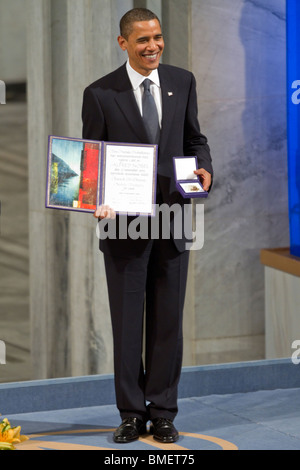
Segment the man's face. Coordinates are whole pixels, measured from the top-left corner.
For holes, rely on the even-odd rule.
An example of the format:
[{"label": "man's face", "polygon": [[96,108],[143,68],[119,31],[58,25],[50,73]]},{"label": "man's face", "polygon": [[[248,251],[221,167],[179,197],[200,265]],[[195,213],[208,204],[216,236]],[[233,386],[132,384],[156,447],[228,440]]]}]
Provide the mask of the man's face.
[{"label": "man's face", "polygon": [[145,76],[148,76],[152,70],[158,68],[160,59],[164,49],[164,42],[159,21],[155,19],[154,20],[137,22],[133,23],[133,29],[127,40],[119,35],[118,42],[123,51],[127,50],[130,64],[134,70]]}]

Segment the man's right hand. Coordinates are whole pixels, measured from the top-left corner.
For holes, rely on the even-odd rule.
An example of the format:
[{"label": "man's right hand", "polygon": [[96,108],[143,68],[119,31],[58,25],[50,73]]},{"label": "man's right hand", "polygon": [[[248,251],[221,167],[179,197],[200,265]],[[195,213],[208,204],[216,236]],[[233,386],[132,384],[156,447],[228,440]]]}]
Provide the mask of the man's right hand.
[{"label": "man's right hand", "polygon": [[98,218],[102,219],[106,218],[107,219],[114,219],[116,218],[116,214],[114,210],[113,209],[106,205],[100,205],[102,206],[98,206],[96,210],[93,215],[94,215],[95,218],[100,219]]}]

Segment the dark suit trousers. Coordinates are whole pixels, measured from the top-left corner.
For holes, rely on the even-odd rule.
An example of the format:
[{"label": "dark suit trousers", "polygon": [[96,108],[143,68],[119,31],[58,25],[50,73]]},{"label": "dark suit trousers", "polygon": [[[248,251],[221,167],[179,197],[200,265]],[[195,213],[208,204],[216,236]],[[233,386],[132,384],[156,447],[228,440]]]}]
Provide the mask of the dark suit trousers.
[{"label": "dark suit trousers", "polygon": [[[181,373],[183,344],[182,321],[188,266],[189,252],[178,253],[172,240],[148,240],[144,252],[139,257],[122,258],[104,254],[112,322],[114,345],[115,384],[117,405],[122,419],[132,416],[147,420],[159,417],[174,419],[177,413],[177,388]],[[145,365],[143,359],[143,341],[145,337]],[[145,336],[143,333],[144,319],[145,310]]]}]

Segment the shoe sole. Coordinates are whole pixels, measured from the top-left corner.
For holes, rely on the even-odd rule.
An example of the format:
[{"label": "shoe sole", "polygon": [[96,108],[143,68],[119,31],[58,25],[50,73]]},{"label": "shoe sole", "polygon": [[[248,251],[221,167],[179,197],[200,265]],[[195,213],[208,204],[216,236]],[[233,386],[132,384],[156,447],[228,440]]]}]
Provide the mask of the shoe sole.
[{"label": "shoe sole", "polygon": [[167,444],[172,443],[174,443],[178,441],[179,437],[180,436],[177,436],[173,438],[161,438],[154,435],[153,436],[154,440],[158,441],[158,442]]},{"label": "shoe sole", "polygon": [[114,438],[114,442],[118,444],[124,444],[133,442],[139,439],[139,437],[135,437],[137,438],[127,439],[129,438],[125,439],[122,439]]}]

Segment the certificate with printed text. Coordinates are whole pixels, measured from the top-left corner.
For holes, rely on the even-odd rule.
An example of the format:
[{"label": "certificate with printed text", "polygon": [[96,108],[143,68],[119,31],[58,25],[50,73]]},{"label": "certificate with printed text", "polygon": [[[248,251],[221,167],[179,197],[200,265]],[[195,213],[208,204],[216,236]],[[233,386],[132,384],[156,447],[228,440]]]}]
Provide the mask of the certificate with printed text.
[{"label": "certificate with printed text", "polygon": [[118,213],[122,213],[146,215],[154,215],[154,208],[156,197],[157,150],[156,145],[147,145],[125,144],[103,142],[103,160],[101,184],[101,197],[102,203],[111,207]]}]

